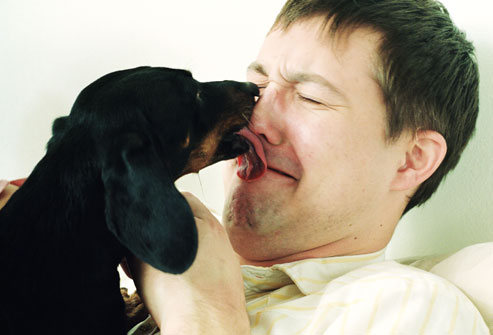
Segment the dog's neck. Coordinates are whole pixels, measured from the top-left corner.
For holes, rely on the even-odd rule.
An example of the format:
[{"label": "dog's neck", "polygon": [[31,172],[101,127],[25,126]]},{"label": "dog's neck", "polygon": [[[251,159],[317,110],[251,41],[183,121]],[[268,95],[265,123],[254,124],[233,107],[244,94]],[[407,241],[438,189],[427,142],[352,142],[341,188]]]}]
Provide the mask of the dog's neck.
[{"label": "dog's neck", "polygon": [[[63,163],[56,164],[48,152],[45,157],[40,161],[24,184],[13,196],[0,213],[0,221],[2,225],[2,233],[9,250],[15,253],[16,259],[26,266],[39,266],[42,272],[49,271],[50,258],[57,258],[53,263],[67,263],[67,273],[70,274],[70,267],[88,266],[87,273],[98,273],[109,270],[89,268],[102,262],[92,262],[91,259],[106,258],[105,264],[112,263],[115,269],[125,250],[106,227],[104,207],[104,191],[98,168],[83,156],[72,153]],[[39,254],[27,255],[22,251],[28,244],[31,250],[39,250]],[[21,235],[17,232],[30,232]]]}]

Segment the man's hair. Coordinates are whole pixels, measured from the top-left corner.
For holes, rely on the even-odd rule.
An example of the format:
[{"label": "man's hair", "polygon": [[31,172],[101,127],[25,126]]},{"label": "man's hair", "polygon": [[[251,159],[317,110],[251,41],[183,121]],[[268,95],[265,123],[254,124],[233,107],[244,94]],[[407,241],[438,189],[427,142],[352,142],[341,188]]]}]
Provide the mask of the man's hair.
[{"label": "man's hair", "polygon": [[288,0],[277,17],[272,29],[286,30],[292,23],[319,16],[325,19],[322,28],[329,27],[328,32],[333,35],[342,30],[349,32],[358,28],[369,28],[381,34],[381,42],[378,49],[379,61],[376,78],[381,88],[387,112],[387,138],[389,142],[396,140],[405,131],[433,130],[439,132],[445,138],[447,145],[447,152],[443,161],[434,174],[421,184],[409,201],[404,213],[415,206],[423,203],[435,192],[445,175],[456,166],[463,151],[473,133],[479,109],[479,74],[473,46],[451,20],[448,12],[442,4],[433,0]]}]

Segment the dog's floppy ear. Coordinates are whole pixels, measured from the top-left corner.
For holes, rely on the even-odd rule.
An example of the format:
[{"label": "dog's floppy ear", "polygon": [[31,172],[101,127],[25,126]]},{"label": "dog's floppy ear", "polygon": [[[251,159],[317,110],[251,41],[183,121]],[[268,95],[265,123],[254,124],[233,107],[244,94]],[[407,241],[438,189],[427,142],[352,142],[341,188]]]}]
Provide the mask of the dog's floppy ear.
[{"label": "dog's floppy ear", "polygon": [[108,149],[103,160],[102,178],[105,187],[106,219],[109,230],[113,233],[124,246],[138,258],[156,268],[169,273],[181,273],[188,269],[195,257],[198,245],[197,231],[193,214],[186,200],[177,190],[166,166],[158,156],[155,149],[145,135],[134,132],[122,135],[115,139]]}]

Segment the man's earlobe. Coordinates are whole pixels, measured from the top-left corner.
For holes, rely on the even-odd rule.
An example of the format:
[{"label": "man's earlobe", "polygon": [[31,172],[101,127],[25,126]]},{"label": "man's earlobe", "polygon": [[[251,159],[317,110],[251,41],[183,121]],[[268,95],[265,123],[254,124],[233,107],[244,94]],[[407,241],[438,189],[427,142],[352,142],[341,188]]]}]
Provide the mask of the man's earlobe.
[{"label": "man's earlobe", "polygon": [[398,170],[390,188],[395,191],[409,190],[418,186],[431,176],[439,166],[445,157],[447,150],[447,145],[443,136],[439,132],[428,130],[423,130],[417,132],[414,138],[410,141],[404,162],[398,169]]}]

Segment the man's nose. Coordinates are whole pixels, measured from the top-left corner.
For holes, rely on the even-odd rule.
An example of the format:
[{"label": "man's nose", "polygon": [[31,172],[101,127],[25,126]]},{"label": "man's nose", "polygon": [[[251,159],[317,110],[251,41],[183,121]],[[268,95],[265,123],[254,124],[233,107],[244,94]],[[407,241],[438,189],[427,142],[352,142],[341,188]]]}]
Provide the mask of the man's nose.
[{"label": "man's nose", "polygon": [[282,94],[277,90],[267,88],[263,91],[261,96],[255,105],[249,128],[255,133],[272,145],[281,145],[283,142],[283,136],[282,125],[284,122],[285,113],[282,112],[283,107]]}]

